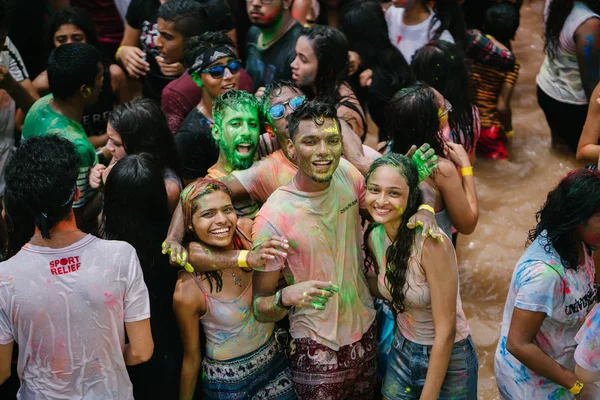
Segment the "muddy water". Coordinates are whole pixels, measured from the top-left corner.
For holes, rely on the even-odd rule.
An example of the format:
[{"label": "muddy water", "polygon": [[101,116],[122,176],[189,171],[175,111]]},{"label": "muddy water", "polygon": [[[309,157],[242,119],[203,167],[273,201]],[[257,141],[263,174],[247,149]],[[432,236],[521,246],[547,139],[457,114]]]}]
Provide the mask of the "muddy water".
[{"label": "muddy water", "polygon": [[479,399],[499,399],[493,372],[493,358],[499,335],[503,309],[513,269],[524,248],[528,230],[535,225],[535,212],[539,210],[549,190],[570,170],[581,167],[573,158],[550,150],[550,133],[543,114],[537,103],[535,78],[543,59],[542,17],[544,0],[526,1],[521,12],[521,25],[512,47],[521,66],[519,79],[511,102],[515,135],[509,153],[509,161],[500,163],[480,159],[476,161],[475,175],[480,211],[478,226],[472,235],[459,237],[458,251],[463,307],[472,330],[480,361],[479,382]]}]

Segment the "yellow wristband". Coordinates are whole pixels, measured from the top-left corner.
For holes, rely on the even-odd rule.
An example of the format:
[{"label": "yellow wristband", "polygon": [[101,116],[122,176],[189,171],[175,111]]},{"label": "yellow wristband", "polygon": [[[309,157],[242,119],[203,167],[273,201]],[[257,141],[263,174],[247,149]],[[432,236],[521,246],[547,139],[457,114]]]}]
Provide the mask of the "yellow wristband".
[{"label": "yellow wristband", "polygon": [[243,251],[240,251],[237,262],[239,267],[241,268],[245,268],[248,267],[247,260],[249,252],[250,251],[245,250],[241,250]]},{"label": "yellow wristband", "polygon": [[509,130],[511,131],[507,131],[505,134],[507,138],[509,138],[513,136],[514,134],[514,130]]},{"label": "yellow wristband", "polygon": [[461,173],[461,176],[472,176],[473,174],[473,167],[471,166],[467,167],[465,167],[460,169]]},{"label": "yellow wristband", "polygon": [[584,384],[578,381],[576,381],[572,388],[569,389],[570,392],[574,395],[578,395],[582,389],[584,385]]},{"label": "yellow wristband", "polygon": [[122,50],[124,46],[119,46],[115,54],[115,59],[118,60],[119,60],[120,53]]},{"label": "yellow wristband", "polygon": [[430,205],[426,204],[423,204],[418,207],[418,210],[425,210],[430,211],[434,216],[435,214],[435,210]]}]

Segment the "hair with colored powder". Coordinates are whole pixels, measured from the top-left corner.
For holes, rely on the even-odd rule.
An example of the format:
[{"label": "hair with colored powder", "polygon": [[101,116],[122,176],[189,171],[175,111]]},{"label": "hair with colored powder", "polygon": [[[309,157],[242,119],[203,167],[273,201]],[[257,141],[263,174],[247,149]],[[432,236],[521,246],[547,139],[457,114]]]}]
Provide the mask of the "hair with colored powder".
[{"label": "hair with colored powder", "polygon": [[214,47],[222,46],[226,46],[232,49],[235,49],[235,45],[231,39],[227,35],[225,31],[221,31],[217,32],[207,32],[191,38],[187,42],[184,57],[186,65],[190,74],[194,73],[195,71],[190,70],[195,63],[197,59],[207,51]]},{"label": "hair with colored powder", "polygon": [[325,119],[333,119],[341,135],[341,127],[340,122],[337,116],[337,111],[333,105],[313,100],[305,102],[296,110],[288,116],[288,129],[291,141],[293,141],[295,136],[298,131],[300,122],[303,120],[312,120],[316,125],[320,126],[324,125]]},{"label": "hair with colored powder", "polygon": [[54,36],[61,26],[66,25],[73,25],[84,32],[86,43],[90,44],[97,48],[101,48],[99,42],[94,24],[88,12],[83,9],[74,7],[69,7],[56,11],[50,18],[47,23],[47,48],[49,53],[51,51],[56,47],[54,41]]},{"label": "hair with colored powder", "polygon": [[546,201],[540,210],[536,214],[537,226],[529,232],[527,244],[529,245],[541,235],[545,251],[551,253],[553,248],[560,256],[562,265],[568,269],[576,269],[578,265],[577,244],[573,237],[574,231],[581,225],[587,224],[587,220],[593,215],[600,212],[600,172],[580,169],[571,172],[564,177],[555,188],[548,195]]},{"label": "hair with colored powder", "polygon": [[386,129],[392,140],[392,152],[405,153],[413,144],[419,146],[428,142],[437,155],[444,155],[444,141],[440,127],[437,104],[435,94],[431,87],[422,82],[417,82],[399,91],[392,99],[387,109],[386,118]]},{"label": "hair with colored powder", "polygon": [[[406,226],[409,218],[417,212],[419,206],[422,202],[422,195],[419,189],[419,181],[417,169],[413,161],[401,154],[395,153],[389,153],[384,156],[375,160],[370,167],[366,177],[366,184],[367,188],[374,172],[379,168],[385,166],[392,166],[406,182],[409,189],[409,194],[406,209],[402,215],[401,220],[396,237],[386,251],[387,266],[378,266],[373,255],[365,245],[365,267],[367,271],[372,264],[377,272],[379,268],[386,268],[385,278],[388,284],[392,298],[392,309],[397,313],[403,313],[405,309],[404,302],[407,284],[406,275],[412,253],[416,231]],[[380,224],[371,223],[365,232],[364,243],[368,243],[368,238],[372,230]]]},{"label": "hair with colored powder", "polygon": [[261,114],[265,121],[271,123],[271,118],[269,112],[270,108],[273,104],[273,100],[277,97],[280,96],[284,88],[288,88],[302,96],[304,91],[298,87],[294,81],[288,80],[277,80],[267,85],[263,93],[261,104]]},{"label": "hair with colored powder", "polygon": [[[560,35],[566,20],[569,16],[574,6],[575,0],[555,0],[550,2],[547,11],[547,15],[544,32],[544,49],[547,55],[551,58],[555,57],[560,45]],[[583,3],[595,13],[600,14],[600,0],[579,0]]]},{"label": "hair with colored powder", "polygon": [[218,96],[213,102],[212,111],[215,125],[221,127],[223,116],[227,109],[238,110],[244,109],[256,113],[258,119],[259,117],[259,112],[260,104],[254,95],[245,91],[237,90],[230,90]]},{"label": "hair with colored powder", "polygon": [[[220,191],[225,193],[231,198],[231,193],[228,187],[223,182],[208,178],[203,178],[195,181],[186,187],[181,194],[180,198],[183,210],[183,214],[186,232],[187,241],[200,241],[193,228],[193,216],[198,210],[198,200],[203,196]],[[213,282],[215,285],[215,291],[218,292],[222,290],[222,273],[219,271],[210,271],[202,273],[207,277],[211,293],[213,290]],[[235,241],[238,234],[236,229],[233,239]]]},{"label": "hair with colored powder", "polygon": [[448,122],[456,143],[462,144],[468,152],[475,147],[474,116],[474,111],[469,89],[469,71],[464,54],[457,45],[443,40],[438,40],[429,43],[418,51],[413,58],[411,66],[417,79],[425,82],[439,92],[451,103],[453,108],[448,117]]},{"label": "hair with colored powder", "polygon": [[169,168],[181,177],[181,167],[174,141],[165,116],[157,103],[151,99],[141,98],[115,106],[109,116],[108,122],[111,126],[120,136],[125,150],[129,155],[145,152],[152,154],[161,169]]}]

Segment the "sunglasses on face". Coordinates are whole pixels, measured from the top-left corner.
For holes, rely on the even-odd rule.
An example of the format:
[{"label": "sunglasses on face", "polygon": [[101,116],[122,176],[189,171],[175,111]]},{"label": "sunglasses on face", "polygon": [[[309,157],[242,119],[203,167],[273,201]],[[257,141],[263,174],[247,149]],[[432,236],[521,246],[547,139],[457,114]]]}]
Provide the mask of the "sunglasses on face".
[{"label": "sunglasses on face", "polygon": [[441,119],[449,114],[452,110],[452,106],[450,102],[448,100],[444,99],[444,110],[440,109],[438,111],[438,117]]},{"label": "sunglasses on face", "polygon": [[278,103],[271,106],[269,110],[269,113],[272,119],[277,120],[282,118],[285,114],[285,105],[289,105],[292,110],[294,111],[302,105],[305,100],[305,96],[298,95],[294,97],[287,101],[283,103]]},{"label": "sunglasses on face", "polygon": [[239,72],[242,66],[241,60],[232,60],[226,65],[222,65],[214,66],[210,68],[204,69],[199,72],[204,73],[209,73],[211,77],[215,79],[222,78],[224,75],[225,69],[229,70],[231,74],[235,75]]}]

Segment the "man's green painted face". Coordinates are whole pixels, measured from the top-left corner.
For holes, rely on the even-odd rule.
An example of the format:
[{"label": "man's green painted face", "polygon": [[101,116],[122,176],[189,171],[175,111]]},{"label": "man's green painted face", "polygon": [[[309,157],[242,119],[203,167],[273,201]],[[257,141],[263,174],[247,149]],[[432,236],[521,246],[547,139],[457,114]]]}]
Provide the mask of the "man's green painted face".
[{"label": "man's green painted face", "polygon": [[218,140],[220,147],[235,170],[241,170],[249,168],[253,163],[255,154],[258,144],[260,132],[258,113],[257,109],[242,106],[236,109],[228,108],[223,112],[220,133]]}]

